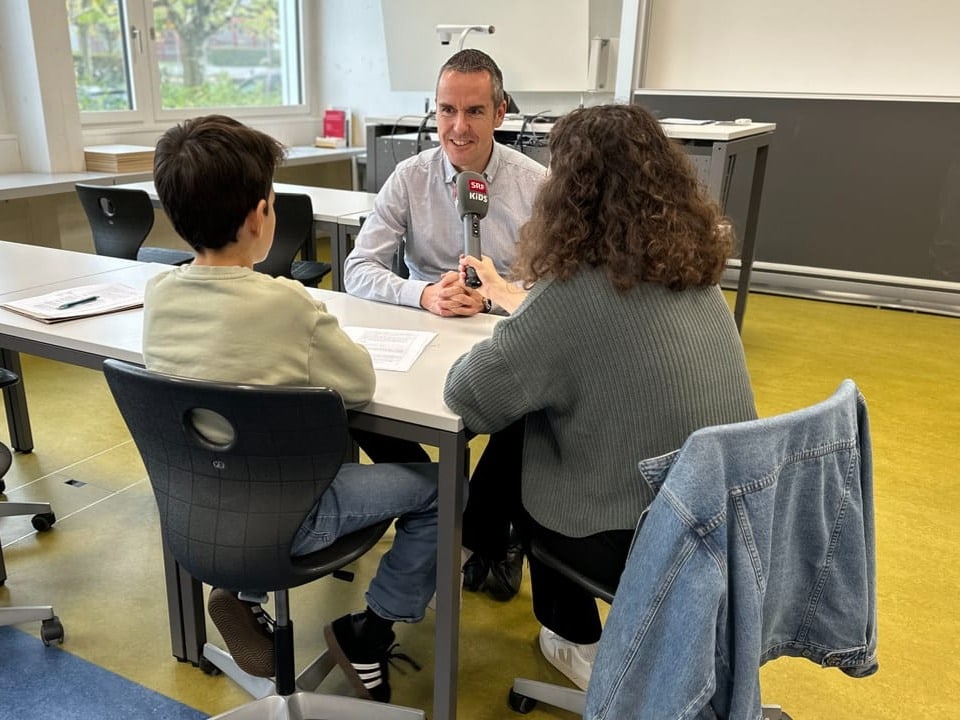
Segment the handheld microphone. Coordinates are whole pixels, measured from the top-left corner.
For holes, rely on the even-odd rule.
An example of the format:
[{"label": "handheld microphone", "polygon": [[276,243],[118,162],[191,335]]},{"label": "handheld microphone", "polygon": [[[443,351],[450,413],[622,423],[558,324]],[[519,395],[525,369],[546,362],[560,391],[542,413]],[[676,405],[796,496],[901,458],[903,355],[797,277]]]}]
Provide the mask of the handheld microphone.
[{"label": "handheld microphone", "polygon": [[[470,171],[463,171],[457,176],[456,185],[456,208],[463,222],[464,242],[464,254],[481,259],[480,220],[487,214],[489,202],[487,183],[483,176],[478,173]],[[468,267],[466,271],[466,285],[471,288],[480,287],[482,283],[473,267]]]}]

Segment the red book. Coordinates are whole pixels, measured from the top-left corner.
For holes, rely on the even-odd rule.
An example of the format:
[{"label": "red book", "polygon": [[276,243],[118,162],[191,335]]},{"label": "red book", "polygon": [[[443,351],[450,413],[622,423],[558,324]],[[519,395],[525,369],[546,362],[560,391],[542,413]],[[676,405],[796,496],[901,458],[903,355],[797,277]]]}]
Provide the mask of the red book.
[{"label": "red book", "polygon": [[347,137],[347,127],[346,112],[343,110],[335,110],[331,109],[324,111],[323,119],[323,136],[327,138],[341,138],[346,141]]}]

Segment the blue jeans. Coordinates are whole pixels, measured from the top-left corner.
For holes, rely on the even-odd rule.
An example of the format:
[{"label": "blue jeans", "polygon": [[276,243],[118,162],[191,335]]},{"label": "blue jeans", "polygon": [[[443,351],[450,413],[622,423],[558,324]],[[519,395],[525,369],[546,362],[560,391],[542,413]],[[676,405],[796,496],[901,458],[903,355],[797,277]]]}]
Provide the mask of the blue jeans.
[{"label": "blue jeans", "polygon": [[415,623],[422,619],[427,605],[435,591],[436,581],[438,466],[432,463],[395,464],[391,463],[364,465],[348,463],[342,466],[337,476],[298,530],[291,549],[292,556],[305,555],[325,548],[341,537],[389,518],[396,518],[394,540],[391,549],[382,557],[376,574],[369,586],[365,598],[369,607],[383,619]]}]

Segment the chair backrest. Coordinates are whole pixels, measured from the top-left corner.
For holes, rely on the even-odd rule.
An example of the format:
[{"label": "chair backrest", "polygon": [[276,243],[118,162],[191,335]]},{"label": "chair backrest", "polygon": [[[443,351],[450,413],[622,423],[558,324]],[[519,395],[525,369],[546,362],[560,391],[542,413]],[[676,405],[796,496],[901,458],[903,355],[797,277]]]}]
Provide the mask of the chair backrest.
[{"label": "chair backrest", "polygon": [[719,717],[760,717],[759,665],[782,655],[799,656],[859,678],[877,671],[876,558],[873,501],[872,453],[866,404],[855,384],[846,379],[831,397],[811,407],[763,419],[704,428],[691,434],[679,451],[639,462],[640,474],[657,494],[638,532],[604,628],[586,701],[585,717],[689,717],[709,703]]},{"label": "chair backrest", "polygon": [[154,209],[148,194],[142,190],[109,186],[77,184],[76,190],[91,228],[96,254],[135,260],[139,249],[149,234],[154,224]]},{"label": "chair backrest", "polygon": [[[153,372],[125,362],[106,360],[103,367],[107,382],[144,462],[157,501],[163,538],[171,554],[193,577],[217,587],[271,592],[302,584],[318,577],[307,559],[290,558],[290,549],[297,529],[338,472],[349,445],[346,416],[340,394],[328,388],[242,385],[182,378]],[[228,423],[233,437],[218,437],[202,424],[198,431],[197,415],[215,413]]]},{"label": "chair backrest", "polygon": [[309,196],[304,194],[275,193],[275,201],[276,223],[273,244],[267,257],[261,262],[255,265],[256,270],[275,277],[285,277],[292,278],[292,267],[294,259],[304,244],[313,241],[314,225],[312,202]]}]

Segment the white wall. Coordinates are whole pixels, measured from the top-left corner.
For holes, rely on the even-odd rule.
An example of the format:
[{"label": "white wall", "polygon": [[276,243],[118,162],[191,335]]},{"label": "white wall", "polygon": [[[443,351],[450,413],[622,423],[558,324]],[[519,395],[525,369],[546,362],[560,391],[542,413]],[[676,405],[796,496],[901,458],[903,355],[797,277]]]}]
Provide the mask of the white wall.
[{"label": "white wall", "polygon": [[494,26],[494,34],[472,32],[466,36],[464,46],[482,50],[495,58],[511,91],[583,91],[587,86],[587,66],[589,46],[589,0],[551,0],[549,14],[545,13],[543,3],[520,0],[488,0],[478,3],[461,0],[382,0],[381,4],[390,76],[391,87],[400,90],[430,91],[435,85],[437,70],[458,48],[459,33],[450,35],[448,45],[442,45],[434,28],[442,24]]},{"label": "white wall", "polygon": [[915,0],[906,3],[887,0],[806,0],[800,3],[765,0],[652,0],[652,12],[644,87],[654,89],[709,91],[960,97],[960,3],[955,0]]},{"label": "white wall", "polygon": [[[354,114],[354,138],[362,145],[363,118],[409,114],[423,114],[425,101],[433,108],[435,74],[440,64],[431,72],[432,79],[422,91],[391,91],[388,67],[387,47],[379,0],[319,0],[318,28],[320,63],[318,88],[321,106],[339,106],[351,108]],[[505,84],[525,113],[548,111],[559,114],[575,107],[582,102],[588,105],[611,101],[613,93],[563,92],[515,92],[511,90],[509,71],[505,69]],[[613,34],[619,26],[620,0],[594,0],[590,5],[589,27],[584,33]],[[536,5],[542,9],[542,20],[528,31],[532,35],[549,35],[552,31],[551,4],[537,1]],[[418,13],[412,13],[409,19],[410,27],[419,27],[424,23]],[[480,47],[471,34],[467,42],[467,47]],[[534,58],[536,62],[550,62],[550,58]],[[430,40],[440,46],[432,30]],[[533,0],[516,0],[529,3]]]}]

